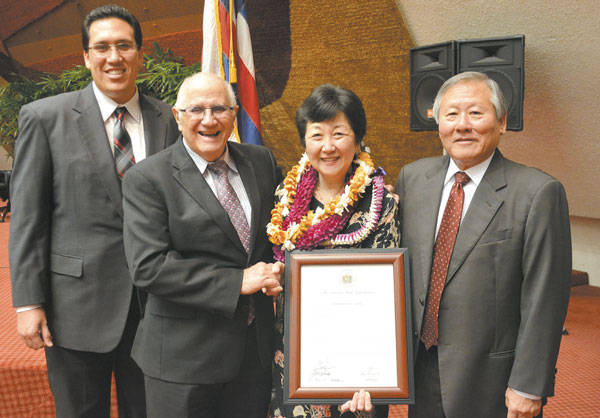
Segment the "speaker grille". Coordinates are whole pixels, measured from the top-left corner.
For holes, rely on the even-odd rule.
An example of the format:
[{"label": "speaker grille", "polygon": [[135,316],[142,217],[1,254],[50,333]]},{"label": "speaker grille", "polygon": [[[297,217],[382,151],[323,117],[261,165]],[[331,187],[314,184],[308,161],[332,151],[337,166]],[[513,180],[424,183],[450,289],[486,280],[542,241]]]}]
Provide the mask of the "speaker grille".
[{"label": "speaker grille", "polygon": [[456,67],[455,62],[456,50],[454,41],[410,49],[411,74],[410,83],[411,112],[410,123],[410,129],[416,131],[434,131],[438,129],[432,114],[433,102],[438,91],[442,84],[455,73]]}]

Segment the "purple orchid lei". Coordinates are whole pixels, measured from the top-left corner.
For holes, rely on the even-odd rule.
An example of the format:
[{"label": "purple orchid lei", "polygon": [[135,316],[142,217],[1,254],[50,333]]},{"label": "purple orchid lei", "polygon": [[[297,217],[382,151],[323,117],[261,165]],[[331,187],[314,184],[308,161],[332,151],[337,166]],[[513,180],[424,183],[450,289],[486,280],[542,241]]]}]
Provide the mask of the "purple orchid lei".
[{"label": "purple orchid lei", "polygon": [[[385,173],[381,168],[373,173],[373,188],[371,205],[369,213],[369,218],[359,230],[348,234],[338,234],[347,223],[354,211],[356,202],[352,202],[341,215],[334,214],[310,227],[298,239],[295,244],[295,249],[308,250],[316,248],[320,243],[330,240],[332,244],[350,245],[362,241],[377,227],[380,217],[384,192],[384,182],[382,177]],[[290,224],[298,223],[308,211],[318,176],[317,172],[313,167],[309,167],[303,174],[297,187],[295,198],[288,215],[282,222],[283,229],[287,229]],[[285,257],[280,245],[274,245],[273,250],[275,260],[284,262]],[[352,176],[348,183],[352,180]]]}]

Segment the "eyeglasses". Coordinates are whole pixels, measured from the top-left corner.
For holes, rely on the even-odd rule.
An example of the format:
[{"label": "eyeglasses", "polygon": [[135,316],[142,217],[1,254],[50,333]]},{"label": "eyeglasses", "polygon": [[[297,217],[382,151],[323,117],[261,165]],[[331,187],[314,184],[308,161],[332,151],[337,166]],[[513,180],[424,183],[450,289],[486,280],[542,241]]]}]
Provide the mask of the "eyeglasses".
[{"label": "eyeglasses", "polygon": [[127,42],[122,42],[115,44],[96,44],[89,47],[98,55],[108,55],[113,48],[120,54],[126,54],[134,50],[134,44]]},{"label": "eyeglasses", "polygon": [[229,111],[233,110],[235,108],[231,106],[221,105],[206,108],[199,106],[191,106],[184,109],[178,109],[179,111],[188,113],[192,119],[202,119],[205,115],[205,111],[210,110],[212,114],[215,118],[221,118],[227,116]]}]

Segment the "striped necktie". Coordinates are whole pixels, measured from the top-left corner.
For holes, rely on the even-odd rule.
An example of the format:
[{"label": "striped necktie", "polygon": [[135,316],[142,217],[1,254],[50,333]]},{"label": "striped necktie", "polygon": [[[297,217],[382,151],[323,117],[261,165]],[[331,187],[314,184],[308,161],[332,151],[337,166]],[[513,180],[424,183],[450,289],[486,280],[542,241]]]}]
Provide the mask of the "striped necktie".
[{"label": "striped necktie", "polygon": [[133,153],[131,139],[124,125],[124,117],[127,112],[126,107],[118,107],[115,111],[116,120],[113,131],[114,147],[114,158],[117,172],[120,178],[124,177],[125,172],[135,164],[135,158]]}]

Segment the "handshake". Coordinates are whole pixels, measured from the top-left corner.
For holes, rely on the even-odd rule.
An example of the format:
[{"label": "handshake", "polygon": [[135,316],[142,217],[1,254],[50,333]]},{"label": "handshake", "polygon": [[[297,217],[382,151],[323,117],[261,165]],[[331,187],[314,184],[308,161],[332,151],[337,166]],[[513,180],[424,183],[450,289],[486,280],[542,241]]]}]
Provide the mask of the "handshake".
[{"label": "handshake", "polygon": [[272,296],[277,296],[283,289],[282,280],[285,267],[282,262],[269,263],[260,262],[244,270],[242,284],[240,294],[252,294],[261,291],[267,295]]}]

